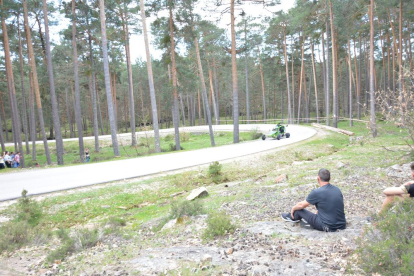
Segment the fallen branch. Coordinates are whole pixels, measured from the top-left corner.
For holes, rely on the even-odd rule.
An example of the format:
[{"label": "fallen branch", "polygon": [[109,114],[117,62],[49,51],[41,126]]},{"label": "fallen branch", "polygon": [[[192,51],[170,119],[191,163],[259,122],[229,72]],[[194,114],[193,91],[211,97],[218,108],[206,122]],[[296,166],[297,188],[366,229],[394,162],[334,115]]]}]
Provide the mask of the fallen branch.
[{"label": "fallen branch", "polygon": [[312,126],[319,128],[328,130],[336,132],[342,134],[350,136],[354,136],[354,132],[349,131],[337,128],[329,127],[331,126],[326,126],[314,123],[312,123]]}]

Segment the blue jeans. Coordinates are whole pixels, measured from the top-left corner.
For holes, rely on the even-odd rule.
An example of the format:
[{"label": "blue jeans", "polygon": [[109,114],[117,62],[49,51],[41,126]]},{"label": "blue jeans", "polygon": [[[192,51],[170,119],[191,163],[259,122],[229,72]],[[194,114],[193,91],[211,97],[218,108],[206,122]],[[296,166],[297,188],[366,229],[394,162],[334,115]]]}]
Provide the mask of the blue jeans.
[{"label": "blue jeans", "polygon": [[305,220],[315,229],[321,231],[328,232],[335,231],[330,229],[329,228],[329,227],[322,223],[320,219],[317,214],[311,212],[305,209],[301,209],[303,210],[298,210],[294,212],[294,218],[295,220],[299,220],[303,218]]}]

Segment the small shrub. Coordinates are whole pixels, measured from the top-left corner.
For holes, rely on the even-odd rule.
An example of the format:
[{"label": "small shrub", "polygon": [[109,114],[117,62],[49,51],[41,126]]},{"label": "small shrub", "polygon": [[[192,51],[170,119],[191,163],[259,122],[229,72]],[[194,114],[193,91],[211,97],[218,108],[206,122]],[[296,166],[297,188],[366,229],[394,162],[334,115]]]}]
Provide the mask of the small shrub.
[{"label": "small shrub", "polygon": [[171,134],[169,134],[164,137],[164,141],[168,142],[173,140],[174,136]]},{"label": "small shrub", "polygon": [[[169,151],[176,151],[176,144],[172,143],[170,143],[169,146]],[[180,149],[183,150],[184,148],[180,146]]]},{"label": "small shrub", "polygon": [[11,251],[15,249],[19,248],[23,246],[29,242],[30,225],[25,221],[15,222],[10,221],[4,225],[0,229],[0,252],[5,251]]},{"label": "small shrub", "polygon": [[22,199],[19,199],[13,211],[15,218],[3,225],[0,229],[0,251],[10,251],[21,247],[27,244],[32,240],[34,236],[39,236],[39,230],[36,226],[38,225],[43,213],[41,205],[35,201],[27,197],[27,190],[22,190]]},{"label": "small shrub", "polygon": [[216,213],[210,214],[207,220],[207,227],[203,234],[203,238],[206,240],[209,240],[219,236],[223,236],[228,233],[232,233],[235,231],[236,227],[231,221],[230,217],[225,213],[224,212],[220,212]]},{"label": "small shrub", "polygon": [[65,240],[65,241],[61,246],[54,250],[49,253],[46,259],[47,262],[49,263],[53,263],[57,260],[61,261],[65,259],[68,256],[72,254],[77,250],[75,250],[74,241],[71,239],[67,239],[69,240]]},{"label": "small shrub", "polygon": [[250,138],[251,140],[255,140],[261,138],[263,134],[257,130],[256,130],[252,132],[251,131]]},{"label": "small shrub", "polygon": [[186,142],[190,140],[190,133],[185,132],[181,132],[179,136],[180,136],[180,142]]},{"label": "small shrub", "polygon": [[62,261],[68,256],[76,252],[95,246],[101,238],[99,231],[96,229],[89,230],[87,229],[77,230],[71,233],[63,229],[61,229],[56,232],[56,234],[61,241],[61,246],[54,250],[50,252],[46,259],[50,264],[56,260]]},{"label": "small shrub", "polygon": [[203,203],[199,200],[187,201],[189,200],[185,200],[180,202],[176,201],[171,204],[170,217],[170,219],[179,218],[186,216],[193,216],[204,213]]},{"label": "small shrub", "polygon": [[221,182],[223,178],[221,170],[222,170],[222,166],[217,160],[209,165],[208,174],[208,175],[212,180],[216,184]]},{"label": "small shrub", "polygon": [[42,216],[42,207],[35,201],[27,197],[27,191],[23,189],[22,194],[22,198],[19,199],[15,211],[15,221],[19,221],[18,222],[22,221],[26,222],[30,225],[32,226],[36,226],[39,222]]},{"label": "small shrub", "polygon": [[125,226],[126,226],[126,222],[124,219],[116,217],[110,217],[106,222],[104,225],[104,226],[106,229],[106,234],[120,230],[118,229]]},{"label": "small shrub", "polygon": [[412,163],[414,160],[414,150],[410,150],[410,157]]},{"label": "small shrub", "polygon": [[411,199],[405,199],[395,204],[394,207],[383,212],[379,215],[373,215],[373,225],[367,228],[362,237],[357,241],[358,247],[357,251],[358,257],[358,264],[360,268],[370,275],[376,274],[381,275],[411,275],[414,262],[412,257],[414,254],[414,201]]},{"label": "small shrub", "polygon": [[75,164],[80,164],[81,162],[80,158],[76,158],[70,163]]},{"label": "small shrub", "polygon": [[196,215],[205,213],[204,207],[201,201],[197,200],[189,201],[186,200],[182,201],[175,201],[171,203],[171,207],[170,212],[168,215],[160,219],[158,223],[153,228],[154,231],[160,231],[166,223],[170,221],[172,219],[178,219],[182,218],[186,216],[194,216]]}]

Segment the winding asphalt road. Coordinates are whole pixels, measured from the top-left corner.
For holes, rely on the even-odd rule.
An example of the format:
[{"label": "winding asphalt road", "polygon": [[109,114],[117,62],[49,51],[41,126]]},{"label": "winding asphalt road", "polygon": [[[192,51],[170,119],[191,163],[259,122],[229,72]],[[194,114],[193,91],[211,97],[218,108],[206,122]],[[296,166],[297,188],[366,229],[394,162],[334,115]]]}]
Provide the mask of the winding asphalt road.
[{"label": "winding asphalt road", "polygon": [[[0,201],[10,200],[20,197],[23,189],[29,190],[29,195],[35,195],[114,181],[171,171],[208,164],[215,161],[221,161],[240,157],[269,150],[298,142],[309,138],[317,133],[313,128],[294,125],[289,125],[287,130],[292,136],[288,139],[282,139],[278,141],[269,137],[265,141],[259,140],[242,143],[196,150],[179,152],[122,160],[98,163],[91,163],[74,166],[45,169],[31,170],[13,173],[5,173],[0,175]],[[257,130],[266,134],[274,125],[266,124],[240,125],[240,131]],[[180,128],[180,132],[205,132],[209,130],[207,126]],[[219,125],[213,127],[214,131],[233,131],[233,125]],[[161,135],[173,132],[173,128],[168,130],[160,130]],[[86,136],[85,140],[95,138]],[[146,133],[137,133],[140,137]],[[121,136],[127,136],[132,134],[124,134]]]}]

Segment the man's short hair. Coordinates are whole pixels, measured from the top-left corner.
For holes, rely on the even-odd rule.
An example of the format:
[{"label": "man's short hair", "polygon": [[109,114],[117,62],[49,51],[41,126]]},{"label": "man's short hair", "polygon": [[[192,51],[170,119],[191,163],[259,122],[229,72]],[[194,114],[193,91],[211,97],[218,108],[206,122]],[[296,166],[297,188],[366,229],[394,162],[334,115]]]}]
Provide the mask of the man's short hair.
[{"label": "man's short hair", "polygon": [[414,171],[414,163],[413,161],[410,165],[411,170]]},{"label": "man's short hair", "polygon": [[324,168],[323,168],[319,170],[318,175],[321,180],[325,182],[331,181],[330,180],[330,174],[329,170],[328,170]]}]

